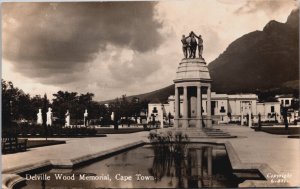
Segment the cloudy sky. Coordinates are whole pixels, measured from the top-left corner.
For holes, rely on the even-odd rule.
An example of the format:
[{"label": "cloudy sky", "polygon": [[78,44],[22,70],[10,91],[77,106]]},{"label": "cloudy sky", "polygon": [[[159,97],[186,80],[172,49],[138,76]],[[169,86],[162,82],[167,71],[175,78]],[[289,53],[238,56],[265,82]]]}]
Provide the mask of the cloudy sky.
[{"label": "cloudy sky", "polygon": [[182,57],[181,44],[180,39],[182,34],[187,34],[192,30],[197,34],[201,34],[204,41],[204,49],[203,56],[208,63],[218,57],[231,42],[245,34],[257,30],[262,30],[266,23],[271,20],[285,22],[289,13],[298,6],[296,0],[190,0],[184,1],[169,1],[80,3],[2,3],[2,78],[11,81],[27,93],[34,95],[47,93],[49,98],[59,90],[64,90],[82,93],[93,92],[96,100],[103,100],[115,98],[123,94],[130,95],[153,91],[172,84],[178,64]]}]

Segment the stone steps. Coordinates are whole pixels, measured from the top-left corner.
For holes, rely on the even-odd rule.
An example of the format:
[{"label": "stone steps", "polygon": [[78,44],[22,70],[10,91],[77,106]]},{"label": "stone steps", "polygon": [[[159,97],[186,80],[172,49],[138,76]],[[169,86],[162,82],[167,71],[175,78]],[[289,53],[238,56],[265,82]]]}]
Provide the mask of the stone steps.
[{"label": "stone steps", "polygon": [[203,130],[209,138],[210,137],[222,138],[235,137],[233,136],[232,136],[228,133],[227,132],[223,132],[223,131],[219,129],[209,128],[204,128]]},{"label": "stone steps", "polygon": [[207,136],[203,131],[202,129],[194,128],[189,128],[185,129],[183,128],[179,128],[175,130],[178,132],[183,132],[181,133],[185,134],[190,138],[206,138]]}]

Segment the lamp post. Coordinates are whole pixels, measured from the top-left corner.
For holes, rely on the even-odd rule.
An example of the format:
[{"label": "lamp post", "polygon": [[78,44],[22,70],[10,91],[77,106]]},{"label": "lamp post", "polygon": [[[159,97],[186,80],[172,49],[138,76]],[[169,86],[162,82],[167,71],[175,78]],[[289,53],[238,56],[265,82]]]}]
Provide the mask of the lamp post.
[{"label": "lamp post", "polygon": [[13,134],[13,122],[12,118],[13,120],[12,106],[12,100],[9,101],[10,105],[10,109],[9,120],[9,125],[8,130],[9,138],[11,138]]},{"label": "lamp post", "polygon": [[171,113],[169,111],[168,116],[169,128],[171,125]]},{"label": "lamp post", "polygon": [[11,138],[13,134],[13,112],[12,108],[13,98],[13,85],[11,84],[9,84],[9,88],[8,86],[10,96],[9,97],[10,99],[9,104],[10,108],[9,117],[8,124],[9,124],[8,128],[8,132],[9,138]]},{"label": "lamp post", "polygon": [[243,103],[241,106],[241,127],[243,124]]},{"label": "lamp post", "polygon": [[140,113],[140,121],[145,131],[147,128],[147,117],[145,112],[146,112],[143,108],[142,111]]},{"label": "lamp post", "polygon": [[252,115],[251,106],[251,102],[249,102],[248,115],[249,113],[248,125],[249,123],[248,127],[251,127],[252,125]]},{"label": "lamp post", "polygon": [[151,114],[153,127],[155,126],[155,114],[153,113]]},{"label": "lamp post", "polygon": [[261,115],[262,114],[258,113],[258,130],[261,130]]},{"label": "lamp post", "polygon": [[8,101],[10,102],[10,121],[11,123],[9,124],[12,124],[12,118],[13,114],[12,109],[12,100]]}]

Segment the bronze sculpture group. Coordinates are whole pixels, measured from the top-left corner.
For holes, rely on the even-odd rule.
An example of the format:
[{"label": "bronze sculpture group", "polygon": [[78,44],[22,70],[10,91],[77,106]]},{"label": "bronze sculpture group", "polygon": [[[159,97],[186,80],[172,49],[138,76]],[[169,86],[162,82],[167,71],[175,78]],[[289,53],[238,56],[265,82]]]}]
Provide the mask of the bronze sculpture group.
[{"label": "bronze sculpture group", "polygon": [[[198,54],[199,58],[202,58],[203,46],[203,41],[201,35],[199,35],[199,38],[192,30],[189,35],[190,36],[185,37],[185,35],[183,35],[181,40],[183,47],[182,45],[183,53],[185,58],[196,58],[196,52],[198,46]],[[198,39],[198,44],[196,39],[196,38]]]}]

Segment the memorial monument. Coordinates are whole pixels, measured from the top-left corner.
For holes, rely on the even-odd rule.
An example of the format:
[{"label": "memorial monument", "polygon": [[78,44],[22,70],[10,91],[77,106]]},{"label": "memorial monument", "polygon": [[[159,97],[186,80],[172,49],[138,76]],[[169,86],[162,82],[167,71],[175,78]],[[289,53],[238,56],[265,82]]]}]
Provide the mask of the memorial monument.
[{"label": "memorial monument", "polygon": [[[177,128],[181,127],[182,128],[195,127],[199,128],[212,126],[211,111],[211,85],[212,81],[209,72],[208,68],[204,59],[202,56],[203,48],[203,41],[201,35],[198,35],[199,37],[192,31],[186,38],[184,34],[181,39],[183,52],[184,57],[179,64],[174,81],[175,85],[175,127]],[[207,94],[207,115],[202,115],[202,94]],[[198,48],[198,57],[196,57],[197,46]],[[180,96],[182,96],[182,107],[181,104],[181,100]],[[197,44],[196,38],[199,40]]]}]

